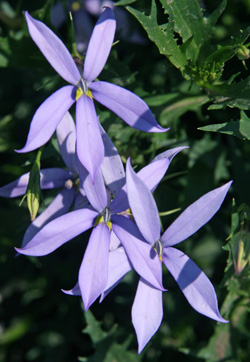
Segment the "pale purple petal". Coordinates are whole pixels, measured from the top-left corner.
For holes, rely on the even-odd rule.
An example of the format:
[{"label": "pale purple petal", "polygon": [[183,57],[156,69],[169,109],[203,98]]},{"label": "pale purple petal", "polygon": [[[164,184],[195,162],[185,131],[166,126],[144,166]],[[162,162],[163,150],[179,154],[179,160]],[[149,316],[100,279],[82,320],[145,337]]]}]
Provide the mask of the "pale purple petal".
[{"label": "pale purple petal", "polygon": [[53,93],[50,97],[45,100],[37,110],[31,122],[28,137],[25,146],[20,150],[16,150],[16,152],[23,153],[32,151],[40,147],[46,143],[50,139],[54,132],[57,126],[62,119],[65,114],[75,101],[74,90],[74,86],[66,86]]},{"label": "pale purple petal", "polygon": [[164,158],[168,158],[169,162],[170,163],[175,156],[181,151],[184,149],[190,148],[187,146],[180,146],[182,147],[178,147],[171,149],[170,149],[161,153],[155,157],[154,158],[151,162],[152,163],[159,160]]},{"label": "pale purple petal", "polygon": [[91,14],[95,16],[99,16],[101,13],[103,9],[103,7],[110,7],[112,10],[114,6],[113,1],[109,0],[85,0],[85,7],[87,11]]},{"label": "pale purple petal", "polygon": [[57,139],[60,151],[60,153],[64,162],[68,168],[72,173],[77,173],[76,162],[75,158],[76,136],[76,131],[75,124],[72,117],[68,111],[58,125],[56,129]]},{"label": "pale purple petal", "polygon": [[[153,192],[165,174],[169,166],[170,162],[168,158],[163,158],[151,163],[140,170],[137,174],[138,176],[151,191]],[[125,184],[124,187],[119,191],[114,199],[111,204],[111,209],[113,213],[121,212],[129,208],[129,205],[127,195],[127,188]]]},{"label": "pale purple petal", "polygon": [[85,192],[84,195],[82,191],[79,191],[82,189],[80,189],[76,196],[73,209],[76,210],[87,207],[91,206],[90,205],[90,204],[86,196],[85,197]]},{"label": "pale purple petal", "polygon": [[94,211],[86,209],[79,210],[73,211],[61,216],[44,226],[24,248],[20,249],[16,248],[16,251],[21,254],[33,256],[41,256],[46,255],[52,252],[68,241],[92,227],[95,219],[98,215],[98,213]]},{"label": "pale purple petal", "polygon": [[200,198],[183,211],[181,215],[176,219],[164,233],[161,238],[163,246],[172,246],[184,240],[193,234],[209,221],[218,210],[220,207],[231,185],[232,181],[218,188],[211,191]]},{"label": "pale purple petal", "polygon": [[156,332],[160,326],[163,317],[162,296],[162,291],[154,288],[149,284],[140,277],[132,309],[132,322],[136,332],[138,343],[138,353],[140,353],[151,338]]},{"label": "pale purple petal", "polygon": [[103,300],[109,293],[123,278],[132,268],[132,267],[125,252],[123,247],[120,247],[115,250],[114,250],[109,253],[108,272],[108,280],[105,289],[102,294],[100,300],[100,304]]},{"label": "pale purple petal", "polygon": [[73,186],[71,189],[63,189],[49,205],[30,225],[25,232],[21,248],[25,247],[30,240],[47,224],[51,221],[64,214],[68,212],[69,209],[72,204],[76,194],[76,190]]},{"label": "pale purple petal", "polygon": [[157,288],[161,290],[165,290],[162,285],[161,281],[162,277],[162,266],[160,261],[157,255],[152,246],[145,242],[136,225],[129,219],[119,215],[115,215],[111,217],[112,223],[112,228],[116,235],[120,240],[132,265],[136,272],[151,284]]},{"label": "pale purple petal", "polygon": [[90,84],[89,87],[91,89],[94,99],[113,111],[115,113],[129,125],[134,128],[147,132],[165,132],[169,129],[164,129],[158,124],[151,111],[145,102],[139,97],[133,93],[123,88],[113,84],[101,81],[97,81]]},{"label": "pale purple petal", "polygon": [[[52,168],[48,169],[42,169],[40,172],[40,183],[41,189],[49,189],[63,187],[65,183],[71,176],[69,172],[63,169],[57,168]],[[29,180],[29,172],[21,176],[16,180],[0,188],[0,197],[8,197],[12,198],[20,196],[25,194]]]},{"label": "pale purple petal", "polygon": [[160,239],[160,234],[161,228],[160,221],[156,204],[150,190],[133,170],[130,163],[130,159],[127,160],[126,175],[126,181],[129,204],[132,211],[133,216],[140,231],[146,241],[153,245],[156,241]]},{"label": "pale purple petal", "polygon": [[29,180],[29,172],[21,176],[16,180],[4,186],[0,187],[0,196],[3,197],[7,197],[12,198],[20,196],[25,194]]},{"label": "pale purple petal", "polygon": [[70,290],[66,290],[62,289],[63,292],[68,295],[77,296],[81,296],[81,292],[80,287],[78,281],[75,286]]},{"label": "pale purple petal", "polygon": [[201,270],[189,257],[179,250],[171,247],[164,248],[163,261],[169,271],[177,282],[183,293],[192,307],[198,312],[217,321],[226,323],[227,321],[221,317],[218,308],[218,303],[216,294],[213,286],[205,274]]},{"label": "pale purple petal", "polygon": [[107,208],[108,202],[107,191],[105,186],[101,171],[101,169],[98,169],[96,173],[95,182],[93,183],[90,175],[84,166],[80,163],[78,159],[77,160],[77,165],[79,173],[80,179],[81,184],[90,203],[93,207],[96,210],[100,213],[106,206]]},{"label": "pale purple petal", "polygon": [[79,284],[85,310],[88,310],[91,305],[96,299],[103,291],[107,283],[108,277],[108,265],[109,251],[110,231],[107,225],[101,223],[96,226],[93,230],[90,237],[79,272]]},{"label": "pale purple petal", "polygon": [[49,169],[44,169],[40,170],[40,183],[41,189],[52,189],[67,186],[67,182],[72,176],[72,174],[68,171],[64,169],[60,168],[47,168]]},{"label": "pale purple petal", "polygon": [[110,52],[114,38],[116,26],[116,22],[112,10],[108,8],[106,8],[98,20],[95,26],[90,39],[84,63],[83,77],[87,82],[91,82],[96,79],[102,70],[106,62]]},{"label": "pale purple petal", "polygon": [[46,25],[30,16],[26,10],[25,15],[31,37],[45,57],[51,65],[63,79],[72,84],[76,86],[81,76],[73,59],[71,55],[65,46],[62,42]]},{"label": "pale purple petal", "polygon": [[102,172],[106,185],[113,195],[117,194],[117,193],[122,187],[125,183],[125,174],[123,164],[116,148],[111,140],[100,124],[101,129],[101,133],[105,151],[104,160],[101,166]]},{"label": "pale purple petal", "polygon": [[97,170],[100,168],[102,163],[104,159],[104,147],[100,131],[98,117],[97,117],[93,101],[90,97],[83,95],[78,100],[76,103],[76,120],[77,142],[77,154],[80,161],[88,171],[92,177],[92,181],[94,181]]},{"label": "pale purple petal", "polygon": [[113,231],[111,231],[110,242],[110,246],[109,250],[112,251],[116,249],[121,246],[121,242],[120,241],[117,237]]}]

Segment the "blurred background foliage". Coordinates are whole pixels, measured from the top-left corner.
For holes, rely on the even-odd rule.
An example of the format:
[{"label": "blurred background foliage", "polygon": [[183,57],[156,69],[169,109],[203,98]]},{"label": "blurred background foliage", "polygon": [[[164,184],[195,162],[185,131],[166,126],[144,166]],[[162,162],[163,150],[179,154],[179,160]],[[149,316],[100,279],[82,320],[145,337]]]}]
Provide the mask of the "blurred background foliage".
[{"label": "blurred background foliage", "polygon": [[[200,1],[183,0],[127,1],[117,1],[116,16],[118,25],[116,40],[106,66],[99,78],[123,86],[141,96],[148,104],[161,125],[172,129],[164,134],[148,134],[129,128],[115,115],[100,105],[96,105],[101,123],[115,144],[124,162],[129,156],[138,170],[146,164],[157,154],[169,148],[185,145],[189,146],[173,160],[163,181],[154,194],[160,212],[185,207],[205,193],[233,178],[234,183],[220,210],[209,223],[180,246],[205,272],[214,284],[223,316],[229,320],[230,324],[219,324],[193,311],[186,301],[171,276],[165,271],[164,284],[168,291],[164,296],[164,318],[160,328],[139,357],[137,353],[137,343],[130,317],[138,277],[131,272],[101,304],[95,303],[87,313],[83,311],[80,298],[64,295],[60,289],[71,289],[76,281],[79,267],[88,238],[88,233],[81,235],[52,254],[42,258],[16,256],[13,246],[20,246],[24,232],[30,222],[26,201],[19,207],[21,198],[13,199],[1,198],[0,213],[1,220],[0,285],[0,360],[13,362],[34,361],[42,362],[59,361],[130,361],[248,361],[250,355],[249,274],[250,165],[249,161],[250,147],[250,93],[249,68],[250,0]],[[0,5],[0,156],[1,187],[31,169],[37,153],[19,154],[13,152],[25,144],[30,122],[36,109],[54,91],[64,83],[41,54],[29,35],[22,11],[28,10],[32,16],[45,22],[64,42],[71,52],[73,35],[67,9],[72,11],[76,34],[81,27],[81,18],[76,12],[84,10],[84,1],[61,1],[1,0]],[[45,146],[41,160],[42,167],[63,166],[54,139]],[[49,204],[55,195],[54,191],[43,191],[40,212]],[[203,29],[205,23],[200,17],[208,18],[213,13],[217,23]],[[162,217],[163,228],[171,223],[178,213]],[[94,25],[97,17],[88,13],[90,24]],[[84,45],[87,40],[83,39],[80,51],[84,57]],[[196,15],[197,23],[191,21],[190,14]],[[178,6],[183,10],[178,16]]]}]

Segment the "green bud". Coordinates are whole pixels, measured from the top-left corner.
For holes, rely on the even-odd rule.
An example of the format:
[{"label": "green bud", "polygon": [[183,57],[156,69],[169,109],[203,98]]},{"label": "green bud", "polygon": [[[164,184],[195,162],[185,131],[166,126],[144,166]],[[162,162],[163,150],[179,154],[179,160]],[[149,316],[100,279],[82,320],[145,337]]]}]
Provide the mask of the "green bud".
[{"label": "green bud", "polygon": [[25,195],[24,196],[20,204],[20,206],[26,197],[27,199],[27,205],[30,213],[31,221],[33,221],[36,217],[37,213],[39,209],[40,201],[40,192],[41,194],[40,187],[40,161],[42,152],[42,148],[38,151],[36,159],[31,169],[29,176],[29,180]]},{"label": "green bud", "polygon": [[239,60],[245,60],[249,58],[249,55],[250,51],[246,46],[242,45],[240,45],[236,50],[236,54]]},{"label": "green bud", "polygon": [[234,261],[234,265],[235,271],[237,275],[240,275],[243,270],[249,261],[250,253],[250,235],[247,231],[242,231],[238,233],[238,239],[236,242],[236,244],[233,257]]}]

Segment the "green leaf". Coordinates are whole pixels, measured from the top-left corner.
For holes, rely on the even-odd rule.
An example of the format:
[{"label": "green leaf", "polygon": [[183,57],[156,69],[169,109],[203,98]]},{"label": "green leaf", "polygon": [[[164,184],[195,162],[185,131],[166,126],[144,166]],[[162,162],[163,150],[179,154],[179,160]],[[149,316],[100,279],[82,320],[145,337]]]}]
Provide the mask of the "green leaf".
[{"label": "green leaf", "polygon": [[198,0],[178,0],[174,1],[170,0],[160,0],[165,11],[169,16],[173,15],[174,23],[174,31],[178,33],[182,39],[184,44],[191,39],[186,50],[186,54],[187,58],[193,61],[197,58],[201,46],[203,46],[211,39],[212,35],[212,29],[219,17],[226,7],[227,1],[223,0],[219,7],[211,14],[209,18],[203,17],[203,11],[200,7]]},{"label": "green leaf", "polygon": [[151,12],[149,16],[147,16],[143,13],[137,10],[130,7],[125,7],[129,12],[136,17],[146,31],[150,40],[154,42],[158,48],[161,54],[165,55],[175,67],[180,68],[184,67],[187,62],[178,45],[174,36],[174,20],[171,12],[169,18],[168,23],[162,25],[158,25],[157,18],[157,10],[156,5],[154,0],[152,0]]},{"label": "green leaf", "polygon": [[122,0],[118,1],[115,3],[113,4],[116,6],[125,6],[135,2],[137,0]]},{"label": "green leaf", "polygon": [[200,130],[205,131],[222,133],[230,135],[237,137],[242,140],[246,139],[250,140],[250,120],[247,116],[244,111],[241,111],[241,117],[239,121],[234,121],[232,120],[228,122],[219,124],[215,124],[202,127],[198,128]]},{"label": "green leaf", "polygon": [[88,357],[80,357],[78,361],[85,362],[97,362],[95,361],[112,362],[116,361],[123,362],[137,362],[141,361],[143,354],[139,356],[135,353],[127,351],[131,339],[129,336],[123,344],[119,344],[115,341],[115,337],[116,327],[113,327],[109,332],[105,332],[101,327],[101,323],[96,320],[94,316],[89,309],[85,314],[85,318],[87,323],[87,327],[82,331],[89,335],[94,345],[95,352],[92,356]]}]

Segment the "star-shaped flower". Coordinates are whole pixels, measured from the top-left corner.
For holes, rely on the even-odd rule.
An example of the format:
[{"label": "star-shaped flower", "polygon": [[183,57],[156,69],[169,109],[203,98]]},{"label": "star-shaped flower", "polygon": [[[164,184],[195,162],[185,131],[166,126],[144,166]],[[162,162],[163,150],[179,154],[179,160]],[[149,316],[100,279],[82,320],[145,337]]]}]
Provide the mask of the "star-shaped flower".
[{"label": "star-shaped flower", "polygon": [[[156,254],[152,257],[151,246],[143,241],[143,237],[136,226],[130,219],[127,212],[128,203],[123,166],[117,151],[106,133],[101,130],[106,152],[102,170],[98,169],[94,185],[88,171],[79,163],[78,167],[81,183],[92,207],[73,211],[56,219],[49,223],[23,248],[16,250],[23,255],[41,256],[49,254],[71,239],[92,227],[93,228],[79,272],[78,280],[82,298],[86,310],[105,289],[108,279],[108,266],[110,243],[118,242],[113,232],[114,225],[121,229],[119,241],[123,245],[131,265],[141,277],[157,288],[164,290],[161,281],[161,264]],[[150,190],[154,190],[164,175],[173,157],[185,147],[180,147],[163,153],[147,166],[138,172],[138,176],[147,184]],[[129,229],[132,235],[129,241],[121,234],[124,228]],[[110,193],[115,196],[111,201]],[[121,213],[126,216],[117,215]],[[104,179],[107,186],[105,188]]]},{"label": "star-shaped flower", "polygon": [[[129,205],[136,223],[144,239],[152,248],[152,253],[157,253],[159,258],[165,265],[177,282],[187,300],[195,310],[204,315],[217,321],[226,322],[220,315],[215,291],[211,283],[205,274],[201,270],[189,257],[179,250],[173,247],[193,234],[209,221],[218,210],[222,203],[232,182],[230,182],[206,194],[188,207],[172,224],[161,236],[160,233],[160,222],[157,208],[151,192],[146,183],[141,180],[133,170],[128,159],[126,171],[126,181]],[[137,336],[139,346],[138,350],[139,354],[158,329],[161,323],[163,315],[162,302],[162,291],[149,283],[142,276],[139,281],[135,298],[132,309],[132,320]],[[109,261],[108,282],[102,295],[101,300],[121,281],[126,273],[132,269],[124,249],[119,247],[115,250],[110,252]],[[128,229],[115,226],[114,230],[118,239],[122,235],[129,241],[133,236]],[[73,293],[77,293],[77,289]]]},{"label": "star-shaped flower", "polygon": [[98,77],[106,62],[110,52],[115,34],[116,22],[111,9],[106,8],[98,20],[91,37],[84,62],[83,71],[81,65],[77,66],[69,52],[60,39],[43,23],[34,19],[26,12],[25,14],[30,34],[32,38],[48,61],[61,77],[71,84],[63,87],[51,95],[37,110],[32,120],[26,144],[19,152],[29,152],[45,144],[50,138],[61,120],[70,107],[76,102],[77,155],[80,161],[89,172],[93,180],[104,159],[104,147],[99,129],[99,121],[95,109],[93,99],[110,109],[132,127],[148,132],[164,132],[168,130],[160,127],[149,108],[144,101],[133,93],[116,85],[101,81],[93,81]]}]

